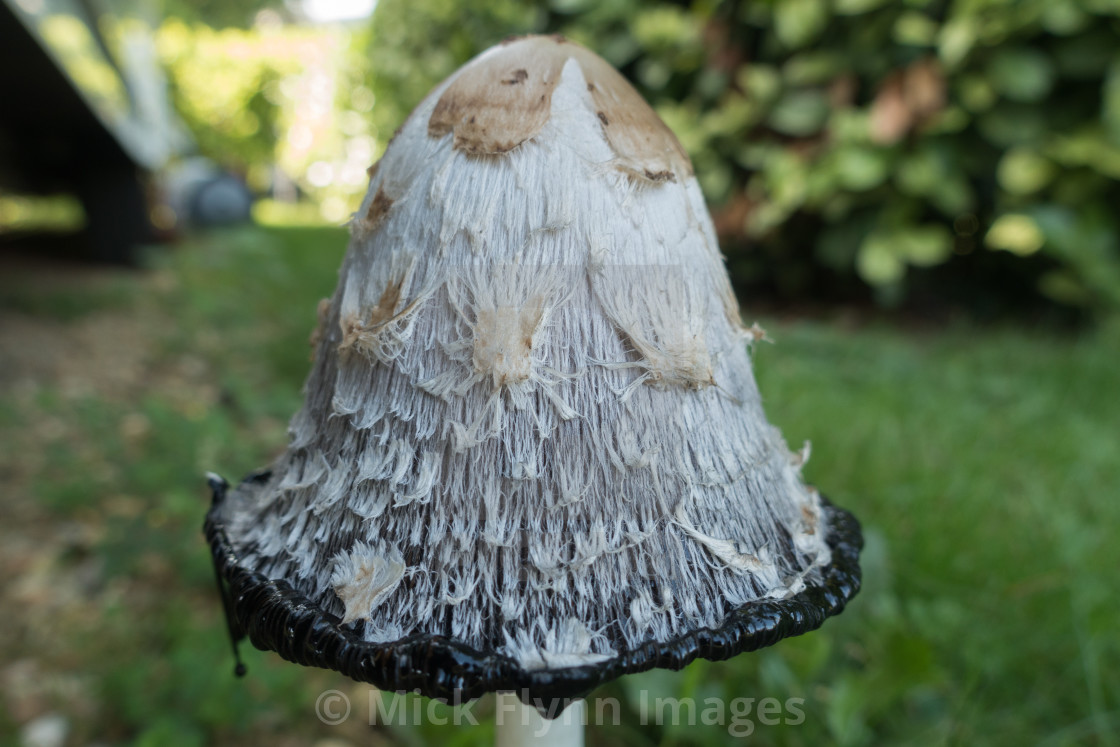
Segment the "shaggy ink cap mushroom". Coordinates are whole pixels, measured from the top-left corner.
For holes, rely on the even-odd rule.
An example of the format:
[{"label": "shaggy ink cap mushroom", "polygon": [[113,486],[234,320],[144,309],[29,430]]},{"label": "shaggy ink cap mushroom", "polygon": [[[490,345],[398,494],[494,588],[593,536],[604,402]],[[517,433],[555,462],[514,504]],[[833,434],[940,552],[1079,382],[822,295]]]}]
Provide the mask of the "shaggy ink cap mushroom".
[{"label": "shaggy ink cap mushroom", "polygon": [[450,701],[510,690],[552,710],[618,676],[657,667],[680,668],[696,658],[724,659],[818,627],[858,591],[860,534],[855,518],[831,504],[799,476],[809,449],[792,453],[765,417],[748,356],[758,330],[744,328],[697,180],[678,140],[621,75],[594,54],[559,37],[524,37],[493,47],[450,76],[414,111],[373,170],[333,296],[321,303],[304,406],[292,419],[288,449],[270,468],[233,488],[212,477],[214,503],[205,523],[233,635],[301,664],[329,668],[388,690],[412,690]]}]

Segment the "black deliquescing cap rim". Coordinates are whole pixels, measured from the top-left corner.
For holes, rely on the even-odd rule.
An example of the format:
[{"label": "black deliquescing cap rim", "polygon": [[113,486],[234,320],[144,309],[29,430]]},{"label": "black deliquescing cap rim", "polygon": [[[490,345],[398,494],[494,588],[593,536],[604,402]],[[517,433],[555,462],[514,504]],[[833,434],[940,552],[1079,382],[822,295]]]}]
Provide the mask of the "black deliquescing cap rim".
[{"label": "black deliquescing cap rim", "polygon": [[[495,691],[512,691],[547,717],[555,717],[574,699],[585,697],[598,686],[620,676],[660,668],[679,670],[697,658],[724,660],[818,628],[829,617],[840,613],[860,588],[859,552],[863,543],[859,524],[853,515],[821,497],[833,562],[823,569],[823,581],[787,599],[750,602],[730,613],[722,627],[697,629],[665,643],[649,641],[598,664],[547,670],[525,670],[513,658],[494,652],[479,651],[443,636],[420,634],[389,643],[368,642],[341,626],[341,618],[320,608],[283,579],[270,579],[243,565],[228,536],[218,512],[228,490],[228,482],[216,475],[208,476],[214,500],[203,527],[210,546],[236,660],[236,673],[240,676],[246,671],[237,654],[237,643],[246,636],[257,649],[277,652],[282,658],[303,665],[333,670],[386,691],[419,693],[445,702],[462,703]],[[267,479],[267,472],[247,476],[246,483]]]}]

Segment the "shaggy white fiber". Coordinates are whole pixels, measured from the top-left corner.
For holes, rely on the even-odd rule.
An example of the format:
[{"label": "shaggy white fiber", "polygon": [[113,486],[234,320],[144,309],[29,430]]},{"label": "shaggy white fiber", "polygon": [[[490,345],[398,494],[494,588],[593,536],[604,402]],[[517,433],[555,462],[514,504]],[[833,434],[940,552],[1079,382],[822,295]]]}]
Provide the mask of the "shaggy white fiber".
[{"label": "shaggy white fiber", "polygon": [[743,328],[700,189],[679,143],[619,75],[584,49],[552,39],[530,38],[492,49],[437,88],[410,117],[374,170],[333,298],[324,303],[305,404],[290,425],[291,442],[266,484],[239,487],[222,508],[231,539],[247,566],[288,581],[371,642],[388,642],[416,633],[443,634],[475,648],[508,654],[529,670],[600,662],[650,639],[662,642],[701,627],[718,627],[730,611],[753,600],[786,598],[815,583],[830,560],[818,494],[799,478],[804,454],[793,454],[764,416],[749,360],[750,331]]}]

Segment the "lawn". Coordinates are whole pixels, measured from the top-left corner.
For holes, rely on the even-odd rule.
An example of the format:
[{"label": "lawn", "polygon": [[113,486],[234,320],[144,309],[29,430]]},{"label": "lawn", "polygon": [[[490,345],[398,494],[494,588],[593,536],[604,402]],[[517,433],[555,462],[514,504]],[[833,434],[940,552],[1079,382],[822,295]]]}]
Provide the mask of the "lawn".
[{"label": "lawn", "polygon": [[[1119,504],[1120,340],[1116,334],[959,325],[943,328],[870,322],[760,319],[776,344],[757,347],[756,370],[770,416],[793,446],[814,443],[807,477],[863,521],[865,588],[844,614],[813,633],[731,661],[625,678],[597,693],[622,703],[621,725],[591,728],[590,744],[725,744],[749,730],[755,744],[799,745],[834,744],[1117,744],[1120,731],[1120,642],[1116,606]],[[0,479],[2,483],[0,677],[4,695],[0,735],[11,744],[28,724],[64,720],[71,744],[210,745],[315,743],[330,739],[346,744],[489,743],[488,699],[472,711],[480,727],[368,725],[380,695],[331,673],[303,669],[242,645],[250,674],[237,680],[200,525],[208,503],[202,474],[213,469],[232,479],[268,462],[285,444],[286,420],[298,406],[318,299],[331,293],[346,240],[343,230],[288,228],[219,232],[155,254],[146,273],[63,272],[39,265],[22,266],[0,277]],[[732,723],[685,727],[658,724],[640,705],[660,697],[691,698],[701,711],[707,698],[798,699],[803,717],[774,725],[757,709]],[[326,726],[315,717],[316,698],[327,689],[343,690],[353,701],[353,715],[339,726]]]}]

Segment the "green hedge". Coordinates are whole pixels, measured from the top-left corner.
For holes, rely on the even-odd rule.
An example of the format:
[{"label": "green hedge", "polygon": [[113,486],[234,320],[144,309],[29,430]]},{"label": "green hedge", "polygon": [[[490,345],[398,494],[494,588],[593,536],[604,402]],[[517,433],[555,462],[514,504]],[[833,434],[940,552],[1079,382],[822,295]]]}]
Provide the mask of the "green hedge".
[{"label": "green hedge", "polygon": [[957,1],[803,0],[674,3],[633,0],[553,0],[545,5],[507,0],[381,0],[374,17],[370,53],[377,127],[388,134],[431,87],[468,58],[510,33],[561,32],[591,47],[624,71],[671,125],[692,156],[737,280],[805,291],[822,277],[867,283],[883,301],[902,300],[920,274],[913,270],[941,265],[966,269],[982,255],[1002,254],[998,274],[985,279],[989,291],[1026,265],[1037,294],[1102,314],[1120,309],[1120,23],[1118,0],[961,0]]}]

